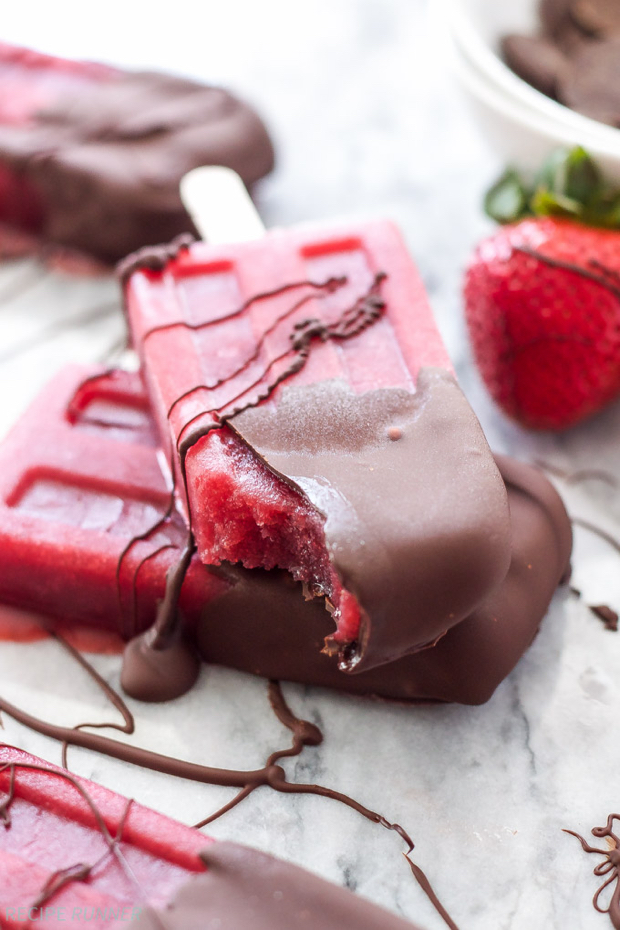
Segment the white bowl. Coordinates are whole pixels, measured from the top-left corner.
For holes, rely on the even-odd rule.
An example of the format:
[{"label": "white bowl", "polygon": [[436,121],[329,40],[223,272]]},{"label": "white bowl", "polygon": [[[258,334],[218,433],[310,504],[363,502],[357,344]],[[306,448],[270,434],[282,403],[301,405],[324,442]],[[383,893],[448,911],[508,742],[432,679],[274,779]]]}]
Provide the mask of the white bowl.
[{"label": "white bowl", "polygon": [[599,162],[609,176],[620,181],[620,131],[583,116],[543,95],[514,74],[497,55],[501,37],[510,32],[534,32],[537,27],[538,0],[444,0],[443,20],[447,25],[454,71],[471,103],[486,135],[505,161],[528,172],[535,170],[550,152],[559,146],[583,145]]}]

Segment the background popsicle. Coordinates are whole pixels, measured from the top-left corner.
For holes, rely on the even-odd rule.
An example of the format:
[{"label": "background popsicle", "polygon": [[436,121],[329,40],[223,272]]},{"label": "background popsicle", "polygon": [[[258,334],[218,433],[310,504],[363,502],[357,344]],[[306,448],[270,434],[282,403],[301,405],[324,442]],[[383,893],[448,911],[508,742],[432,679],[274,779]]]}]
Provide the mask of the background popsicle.
[{"label": "background popsicle", "polygon": [[109,263],[144,245],[157,243],[194,228],[178,196],[181,176],[198,165],[221,164],[232,166],[250,186],[272,169],[274,152],[265,126],[253,110],[226,91],[183,78],[152,72],[126,72],[108,66],[67,60],[0,43],[0,220],[37,234],[47,240],[88,252]]}]

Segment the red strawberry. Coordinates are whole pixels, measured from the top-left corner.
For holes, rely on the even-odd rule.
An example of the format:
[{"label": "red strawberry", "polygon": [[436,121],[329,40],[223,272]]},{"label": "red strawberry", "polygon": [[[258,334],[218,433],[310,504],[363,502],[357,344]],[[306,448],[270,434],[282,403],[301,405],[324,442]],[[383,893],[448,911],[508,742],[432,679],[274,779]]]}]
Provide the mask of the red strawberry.
[{"label": "red strawberry", "polygon": [[475,357],[490,393],[507,414],[528,427],[557,430],[571,426],[601,408],[620,393],[620,232],[588,227],[567,219],[531,218],[502,228],[493,236],[480,244],[466,273],[465,288],[466,314]]}]

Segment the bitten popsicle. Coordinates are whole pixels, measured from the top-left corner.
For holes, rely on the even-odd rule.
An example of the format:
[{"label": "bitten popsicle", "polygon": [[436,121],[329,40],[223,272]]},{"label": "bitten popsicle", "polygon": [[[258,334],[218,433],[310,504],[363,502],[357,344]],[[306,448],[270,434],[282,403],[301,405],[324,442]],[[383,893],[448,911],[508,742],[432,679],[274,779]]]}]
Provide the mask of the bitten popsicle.
[{"label": "bitten popsicle", "polygon": [[39,235],[46,240],[89,252],[106,262],[115,262],[136,248],[195,229],[178,195],[182,175],[199,165],[227,165],[236,170],[249,187],[272,169],[274,153],[266,128],[254,111],[227,91],[170,75],[152,72],[127,72],[94,63],[65,60],[0,42],[0,220]]},{"label": "bitten popsicle", "polygon": [[[185,528],[169,520],[141,539],[155,517],[165,515],[170,494],[158,466],[155,430],[139,375],[71,367],[60,374],[47,386],[0,447],[0,602],[40,612],[50,625],[78,625],[115,631],[127,638],[148,628],[155,619],[157,603],[164,595],[167,571],[180,559]],[[225,665],[265,677],[317,684],[345,691],[408,701],[453,701],[476,704],[486,701],[529,645],[568,566],[571,544],[570,523],[559,497],[542,473],[503,457],[498,461],[508,492],[511,515],[512,553],[510,570],[500,588],[462,622],[446,634],[436,646],[357,675],[343,675],[320,647],[333,624],[320,600],[304,601],[300,585],[287,572],[205,567],[195,554],[183,583],[179,603],[188,636],[205,662]],[[163,686],[172,677],[155,674],[137,683],[140,696],[161,701],[172,696]],[[21,614],[10,616],[0,607],[5,635],[20,637],[27,619]],[[175,656],[163,651],[180,691],[192,685],[192,678],[179,676]]]},{"label": "bitten popsicle", "polygon": [[311,930],[415,930],[414,925],[304,870],[254,850],[232,843],[212,840],[199,832],[17,749],[0,745],[0,926],[4,928],[50,926],[107,926],[126,923],[144,930],[204,930],[209,927],[227,930],[288,930],[298,925]]},{"label": "bitten popsicle", "polygon": [[207,564],[240,563],[247,567],[284,568],[305,584],[307,596],[323,598],[336,626],[324,648],[338,655],[342,669],[360,672],[431,645],[472,611],[505,578],[510,558],[510,530],[506,491],[479,424],[456,382],[418,275],[396,228],[390,222],[278,229],[259,239],[229,245],[186,244],[133,256],[122,266],[129,322],[164,447],[172,464],[180,505],[187,509],[200,558]]}]

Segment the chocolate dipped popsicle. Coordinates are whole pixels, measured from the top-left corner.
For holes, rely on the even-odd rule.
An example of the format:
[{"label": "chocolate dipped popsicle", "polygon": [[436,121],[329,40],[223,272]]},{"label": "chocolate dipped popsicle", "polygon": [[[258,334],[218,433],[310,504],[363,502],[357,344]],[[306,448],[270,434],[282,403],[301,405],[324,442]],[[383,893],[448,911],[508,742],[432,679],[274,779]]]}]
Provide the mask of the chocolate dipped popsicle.
[{"label": "chocolate dipped popsicle", "polygon": [[[174,518],[163,521],[153,533],[144,533],[167,511],[170,497],[157,462],[156,433],[139,375],[69,367],[48,385],[0,446],[0,602],[42,613],[55,622],[115,630],[127,639],[150,627],[165,591],[167,573],[179,560],[184,544],[184,529]],[[304,601],[301,584],[284,571],[247,570],[239,567],[208,568],[194,555],[182,586],[179,605],[187,637],[206,661],[269,677],[322,685],[350,692],[408,701],[452,701],[475,704],[486,701],[529,645],[569,564],[571,541],[570,525],[560,498],[542,474],[526,465],[504,457],[497,459],[507,488],[511,517],[511,566],[500,588],[461,623],[448,632],[436,646],[357,675],[343,675],[320,647],[334,626],[320,600]],[[165,699],[165,683],[154,673],[148,686],[151,699]],[[26,618],[17,615],[8,634],[19,635]]]},{"label": "chocolate dipped popsicle", "polygon": [[[166,454],[170,460],[180,507],[185,509],[191,534],[204,564],[239,563],[248,568],[284,568],[305,585],[306,596],[322,598],[336,628],[326,640],[326,651],[338,654],[341,668],[360,672],[433,644],[474,609],[504,579],[510,560],[509,519],[505,489],[479,424],[456,383],[418,275],[396,228],[388,222],[377,222],[277,230],[242,243],[219,245],[176,243],[173,248],[139,253],[121,266],[129,322]],[[197,177],[215,177],[204,168]]]},{"label": "chocolate dipped popsicle", "polygon": [[179,196],[179,181],[196,165],[230,165],[250,187],[273,168],[274,153],[266,128],[253,109],[224,90],[175,76],[152,72],[128,72],[97,64],[66,60],[0,43],[0,220],[38,234],[46,240],[86,251],[111,264],[133,250],[195,230]]},{"label": "chocolate dipped popsicle", "polygon": [[0,923],[4,928],[91,924],[100,927],[125,920],[140,928],[244,930],[289,930],[298,925],[311,930],[416,930],[412,924],[299,868],[252,849],[227,842],[219,842],[87,780],[71,774],[6,744],[0,747]]}]

